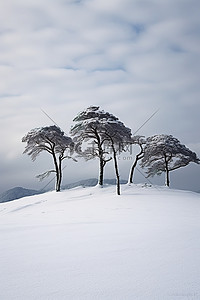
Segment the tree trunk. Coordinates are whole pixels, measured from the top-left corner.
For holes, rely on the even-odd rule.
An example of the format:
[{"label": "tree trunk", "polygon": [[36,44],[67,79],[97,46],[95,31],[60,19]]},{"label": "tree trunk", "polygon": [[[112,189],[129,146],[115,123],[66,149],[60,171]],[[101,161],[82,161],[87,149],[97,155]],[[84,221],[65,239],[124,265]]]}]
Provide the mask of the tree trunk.
[{"label": "tree trunk", "polygon": [[170,183],[169,178],[169,168],[168,167],[169,161],[166,156],[165,154],[165,165],[166,179],[165,185],[169,187]]},{"label": "tree trunk", "polygon": [[58,192],[60,191],[60,182],[59,169],[56,173],[56,188],[55,186],[56,192]]},{"label": "tree trunk", "polygon": [[117,158],[116,151],[114,147],[114,145],[112,145],[113,152],[114,164],[116,176],[117,193],[117,195],[120,195],[120,178],[118,169]]},{"label": "tree trunk", "polygon": [[142,145],[140,145],[140,149],[141,149],[140,153],[137,154],[134,162],[131,168],[129,177],[129,181],[127,182],[132,183],[133,183],[133,174],[139,160],[143,158],[144,156],[144,151],[142,147]]},{"label": "tree trunk", "polygon": [[137,160],[137,156],[131,168],[128,182],[131,183],[133,183],[133,175],[135,168],[137,164],[138,158]]},{"label": "tree trunk", "polygon": [[53,159],[55,167],[56,173],[56,179],[55,188],[56,192],[60,191],[60,181],[59,177],[60,179],[60,174],[59,167],[57,162],[56,155],[54,152],[55,151],[52,151]]},{"label": "tree trunk", "polygon": [[99,178],[98,182],[101,187],[103,187],[103,182],[104,168],[104,162],[102,158],[100,158],[99,174]]},{"label": "tree trunk", "polygon": [[105,165],[103,157],[103,151],[102,147],[101,138],[96,129],[94,131],[96,137],[98,149],[99,159],[99,173],[98,184],[102,187],[103,187],[104,167]]},{"label": "tree trunk", "polygon": [[167,167],[166,172],[166,181],[165,185],[169,187],[170,183],[169,176],[169,171]]},{"label": "tree trunk", "polygon": [[57,183],[57,187],[56,191],[59,192],[61,189],[62,173],[62,159],[60,156],[59,159],[58,174]]}]

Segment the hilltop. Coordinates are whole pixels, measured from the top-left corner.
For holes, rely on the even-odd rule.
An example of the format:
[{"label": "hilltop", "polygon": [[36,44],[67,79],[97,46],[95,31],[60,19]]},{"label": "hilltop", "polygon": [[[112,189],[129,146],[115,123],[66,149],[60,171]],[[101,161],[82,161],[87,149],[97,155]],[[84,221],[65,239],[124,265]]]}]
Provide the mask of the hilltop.
[{"label": "hilltop", "polygon": [[[50,190],[43,190],[45,189],[40,190],[26,189],[28,188],[18,187],[14,187],[0,194],[0,203],[6,202],[22,198],[28,196],[30,196],[43,193],[48,191]],[[71,183],[66,184],[61,188],[64,189],[71,189],[79,186],[84,187],[94,186],[97,185],[98,181],[98,179],[96,178],[88,178],[90,179],[85,179]],[[106,184],[116,185],[116,180],[114,179],[105,179],[104,182]],[[121,183],[127,183],[127,181],[125,180],[121,180]]]},{"label": "hilltop", "polygon": [[0,279],[1,283],[0,298],[6,300],[26,299],[59,300],[97,299],[102,300],[118,299],[135,300],[149,300],[200,299],[200,289],[199,285],[200,271],[200,259],[199,255],[200,243],[199,235],[200,229],[200,195],[192,192],[173,190],[163,187],[154,187],[139,185],[122,185],[122,196],[115,195],[115,186],[108,185],[104,188],[94,187],[78,187],[58,193],[52,192],[27,197],[14,201],[0,204],[0,259],[1,271]]}]

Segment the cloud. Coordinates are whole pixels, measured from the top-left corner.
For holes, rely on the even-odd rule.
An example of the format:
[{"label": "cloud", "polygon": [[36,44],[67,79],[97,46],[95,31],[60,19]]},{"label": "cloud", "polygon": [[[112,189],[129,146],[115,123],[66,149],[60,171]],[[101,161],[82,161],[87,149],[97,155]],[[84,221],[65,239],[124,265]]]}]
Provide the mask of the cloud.
[{"label": "cloud", "polygon": [[[15,163],[17,168],[21,163],[23,169],[21,180],[26,182],[26,178],[30,176],[30,169],[35,166],[27,159],[21,160],[21,154],[24,146],[21,142],[21,137],[32,128],[48,125],[52,122],[40,111],[42,107],[67,133],[74,117],[79,111],[92,104],[97,105],[115,114],[134,131],[141,126],[155,110],[160,109],[153,119],[139,132],[147,136],[157,133],[167,133],[172,134],[187,145],[192,144],[200,157],[199,147],[195,146],[199,143],[199,118],[198,114],[200,106],[199,99],[200,46],[199,35],[200,30],[199,13],[200,3],[196,0],[172,0],[165,1],[149,0],[89,0],[77,1],[69,0],[47,1],[3,0],[0,4],[1,17],[0,23],[0,125],[2,129],[0,135],[2,143],[0,153],[4,172],[7,164],[7,173],[12,179],[12,186],[19,176],[16,170],[14,174],[9,162]],[[95,174],[96,164],[91,162],[91,173]],[[128,166],[123,166],[123,177],[128,171]],[[37,168],[46,169],[46,160],[43,166],[39,164]],[[72,177],[76,179],[77,173],[74,168]],[[112,173],[111,166],[108,170],[108,175]]]}]

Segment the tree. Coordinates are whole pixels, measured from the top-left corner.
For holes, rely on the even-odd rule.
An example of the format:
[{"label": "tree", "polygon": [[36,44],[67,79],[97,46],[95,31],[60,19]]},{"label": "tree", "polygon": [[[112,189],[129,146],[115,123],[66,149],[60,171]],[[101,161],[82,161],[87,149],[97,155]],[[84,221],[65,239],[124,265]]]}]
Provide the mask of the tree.
[{"label": "tree", "polygon": [[27,144],[23,153],[27,153],[31,158],[34,161],[41,152],[45,151],[52,155],[55,169],[46,172],[42,174],[37,176],[38,178],[42,179],[48,176],[53,172],[57,173],[56,174],[56,185],[55,187],[56,191],[60,191],[62,178],[62,163],[65,158],[73,158],[65,153],[68,150],[72,150],[73,146],[72,139],[64,134],[64,132],[58,127],[54,125],[52,126],[42,127],[33,129],[26,134],[22,139],[22,142],[26,142]]},{"label": "tree", "polygon": [[142,167],[147,167],[147,176],[153,176],[156,174],[160,175],[164,171],[166,175],[166,185],[169,186],[170,184],[169,176],[169,172],[185,166],[192,162],[199,164],[200,161],[195,152],[193,152],[184,145],[180,143],[178,139],[170,135],[160,134],[162,135],[156,135],[147,138],[145,147],[144,148],[144,156],[141,163]]},{"label": "tree", "polygon": [[136,135],[138,136],[133,136],[131,139],[131,144],[136,145],[138,145],[140,149],[139,153],[136,156],[134,162],[131,167],[130,171],[129,178],[128,182],[131,183],[133,183],[133,177],[134,171],[137,165],[139,160],[141,160],[144,156],[144,146],[146,142],[144,136]]},{"label": "tree", "polygon": [[[85,160],[92,159],[98,157],[99,159],[99,179],[98,181],[100,186],[103,186],[104,168],[107,162],[111,160],[113,155],[115,169],[118,189],[117,188],[117,193],[120,194],[119,183],[119,174],[117,162],[117,150],[121,150],[123,148],[123,144],[130,138],[131,134],[131,130],[124,125],[118,118],[111,114],[102,110],[100,110],[98,106],[90,106],[85,110],[78,114],[73,121],[77,123],[72,127],[70,133],[74,138],[74,142],[81,146],[80,147],[78,153],[87,159]],[[86,150],[82,150],[84,142],[89,142],[93,147],[86,147]]]},{"label": "tree", "polygon": [[117,157],[117,152],[120,153],[125,150],[125,145],[130,144],[131,136],[131,129],[127,127],[120,121],[115,116],[115,120],[108,119],[105,125],[104,131],[104,135],[111,147],[113,155],[114,166],[115,170],[117,187],[117,194],[120,195],[120,178],[118,166]]},{"label": "tree", "polygon": [[[103,126],[102,125],[103,119],[107,117],[103,111],[99,111],[99,107],[94,106],[90,106],[85,110],[79,113],[73,120],[76,124],[71,128],[70,133],[74,138],[73,139],[76,145],[75,149],[79,156],[83,157],[87,160],[98,158],[99,160],[99,178],[98,182],[100,186],[103,186],[103,182],[104,168],[107,162],[112,159],[104,146],[105,140],[102,134],[102,130]],[[86,143],[86,149],[84,149],[84,143]],[[88,148],[88,141],[90,146]]]}]

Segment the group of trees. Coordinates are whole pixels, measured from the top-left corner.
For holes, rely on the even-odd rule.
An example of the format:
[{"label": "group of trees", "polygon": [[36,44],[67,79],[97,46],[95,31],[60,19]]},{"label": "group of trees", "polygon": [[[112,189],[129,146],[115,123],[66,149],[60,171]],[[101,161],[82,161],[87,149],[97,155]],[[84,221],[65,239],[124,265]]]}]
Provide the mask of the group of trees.
[{"label": "group of trees", "polygon": [[139,161],[142,168],[145,168],[147,177],[165,172],[166,176],[166,185],[169,186],[169,172],[185,166],[192,162],[199,164],[200,161],[197,155],[171,135],[156,135],[146,138],[143,136],[132,136],[131,129],[127,127],[115,116],[103,110],[100,110],[98,106],[91,106],[79,113],[74,119],[74,124],[70,131],[71,138],[68,136],[56,125],[33,129],[22,138],[22,142],[26,142],[26,146],[24,152],[28,154],[34,161],[41,152],[46,151],[53,157],[54,168],[36,177],[42,179],[54,172],[56,175],[56,183],[55,187],[56,191],[60,191],[62,178],[62,163],[65,158],[72,159],[77,162],[77,157],[84,157],[86,161],[91,159],[98,158],[99,162],[99,177],[98,182],[100,186],[103,186],[104,172],[105,165],[112,160],[116,176],[117,195],[120,195],[120,179],[118,163],[118,155],[122,152],[127,150],[127,146],[132,145],[138,145],[140,149],[130,170],[129,183],[133,183],[133,177],[134,171]]}]

